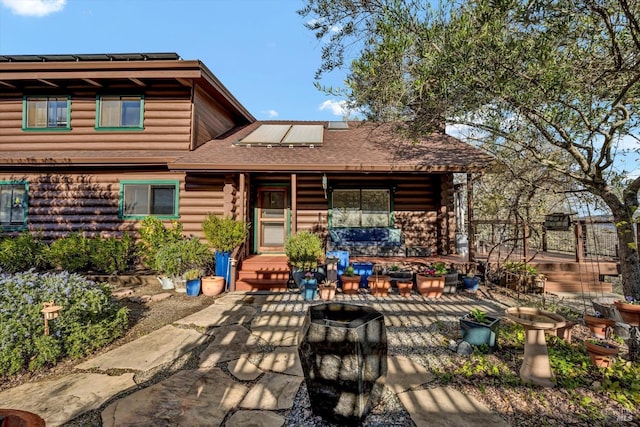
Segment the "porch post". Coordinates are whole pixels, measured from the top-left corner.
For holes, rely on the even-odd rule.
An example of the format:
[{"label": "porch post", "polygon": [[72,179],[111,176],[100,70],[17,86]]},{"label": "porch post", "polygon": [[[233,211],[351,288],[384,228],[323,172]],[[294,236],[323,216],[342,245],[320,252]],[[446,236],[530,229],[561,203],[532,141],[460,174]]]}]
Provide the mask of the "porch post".
[{"label": "porch post", "polygon": [[583,230],[582,225],[580,221],[576,221],[575,226],[575,244],[576,262],[582,262],[584,258],[584,248],[582,243],[583,241]]},{"label": "porch post", "polygon": [[290,214],[291,220],[291,234],[294,235],[297,231],[297,174],[291,174],[291,216]]},{"label": "porch post", "polygon": [[239,181],[239,205],[240,209],[239,216],[239,220],[246,222],[246,212],[247,206],[246,208],[245,189],[246,191],[245,184],[245,174],[240,172]]},{"label": "porch post", "polygon": [[467,207],[468,235],[467,239],[468,243],[468,263],[475,262],[475,225],[473,222],[473,188],[472,175],[467,173]]}]

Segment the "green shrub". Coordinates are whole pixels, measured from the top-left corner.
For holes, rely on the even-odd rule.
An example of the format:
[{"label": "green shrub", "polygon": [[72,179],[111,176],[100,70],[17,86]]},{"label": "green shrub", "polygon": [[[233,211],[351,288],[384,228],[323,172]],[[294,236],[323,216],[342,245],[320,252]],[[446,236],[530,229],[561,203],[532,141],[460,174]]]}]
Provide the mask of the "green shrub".
[{"label": "green shrub", "polygon": [[155,217],[148,217],[143,220],[139,231],[140,235],[140,240],[138,243],[138,253],[143,264],[147,267],[155,271],[159,271],[156,261],[156,256],[159,249],[169,244],[174,243],[183,239],[183,225],[177,221],[171,221],[171,227],[166,227],[162,221]]},{"label": "green shrub", "polygon": [[232,219],[228,217],[222,218],[215,215],[209,212],[203,221],[202,227],[205,238],[216,251],[224,252],[228,252],[232,251],[246,239],[248,231],[248,225],[242,221]]},{"label": "green shrub", "polygon": [[213,260],[212,254],[207,246],[199,241],[198,237],[192,237],[188,239],[184,239],[165,245],[158,250],[156,257],[156,262],[157,270],[168,277],[174,277],[182,275],[188,270],[193,269],[205,269],[209,268]]},{"label": "green shrub", "polygon": [[313,269],[317,267],[319,258],[323,255],[322,242],[319,236],[307,231],[301,231],[288,238],[285,244],[285,254],[287,255],[289,264],[293,267],[303,269]]},{"label": "green shrub", "polygon": [[28,270],[32,268],[38,270],[46,267],[46,263],[45,253],[47,246],[39,236],[33,236],[30,232],[26,231],[15,237],[10,237],[0,240],[0,267],[4,273],[13,273]]},{"label": "green shrub", "polygon": [[[78,275],[65,272],[61,273],[39,273],[30,271],[21,273],[0,275],[0,377],[14,374],[24,369],[36,370],[44,366],[52,365],[64,357],[79,358],[109,343],[123,334],[128,324],[126,308],[122,307],[112,298],[110,288],[104,284],[97,284]],[[45,337],[41,303],[52,300],[62,308],[58,318],[49,322],[50,335]]]},{"label": "green shrub", "polygon": [[136,246],[133,238],[130,234],[126,233],[119,239],[114,237],[104,238],[96,238],[90,239],[89,250],[91,269],[100,273],[113,274],[130,270],[134,263]]},{"label": "green shrub", "polygon": [[67,236],[54,241],[50,245],[47,251],[47,257],[48,261],[52,266],[61,268],[66,271],[74,272],[84,270],[88,270],[90,263],[90,244],[88,239],[78,233],[72,233]]}]

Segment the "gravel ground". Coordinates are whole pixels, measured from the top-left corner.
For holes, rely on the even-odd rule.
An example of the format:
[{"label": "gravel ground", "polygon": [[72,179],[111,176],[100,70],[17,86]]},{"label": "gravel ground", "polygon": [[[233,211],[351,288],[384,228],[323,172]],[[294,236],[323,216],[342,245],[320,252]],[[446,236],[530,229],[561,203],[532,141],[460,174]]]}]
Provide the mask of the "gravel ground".
[{"label": "gravel ground", "polygon": [[[447,386],[456,388],[482,402],[513,426],[640,426],[640,410],[628,411],[599,391],[595,380],[590,389],[570,390],[559,388],[545,389],[505,384],[501,380],[477,374],[466,377],[457,375],[446,382]],[[428,326],[408,322],[401,327],[387,327],[389,354],[406,355],[426,367],[431,372],[447,373],[462,365],[468,359],[451,351],[448,345],[450,340],[460,338],[459,329],[455,322],[441,321]],[[188,297],[183,294],[173,293],[172,298],[148,304],[125,302],[130,309],[130,327],[125,336],[90,357],[100,354],[200,310],[214,302],[217,297]],[[415,425],[395,395],[387,390],[380,404],[374,407],[363,423],[363,427],[411,427]],[[289,411],[282,411],[286,427],[302,426],[331,427],[329,423],[313,415],[310,409],[309,397],[303,382],[297,395],[293,408]],[[33,374],[25,374],[0,382],[0,390],[24,383],[60,376],[69,372],[80,360],[62,362],[54,368]],[[490,300],[502,307],[521,304],[501,289],[483,289],[473,297],[479,301]],[[503,362],[507,364],[511,373],[517,375],[522,359],[513,352],[501,349],[485,356],[488,361],[494,363]],[[69,426],[101,426],[100,417],[101,408],[76,418]],[[580,324],[573,328],[574,341],[578,341],[588,336],[588,329]],[[136,287],[136,295],[153,294],[163,292],[158,286]],[[192,354],[179,364],[178,369],[189,369],[197,358]],[[437,374],[426,387],[442,386],[445,382]],[[580,404],[586,399],[592,399],[590,404]],[[166,370],[164,376],[174,373]],[[551,301],[552,305],[562,302]],[[155,378],[163,377],[155,374]],[[530,297],[534,300],[540,297]]]}]

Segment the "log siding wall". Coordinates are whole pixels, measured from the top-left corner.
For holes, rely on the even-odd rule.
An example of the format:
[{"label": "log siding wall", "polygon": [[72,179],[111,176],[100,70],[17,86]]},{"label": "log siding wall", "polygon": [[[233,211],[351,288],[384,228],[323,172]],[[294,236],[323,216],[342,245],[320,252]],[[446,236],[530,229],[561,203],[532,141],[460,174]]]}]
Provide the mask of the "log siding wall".
[{"label": "log siding wall", "polygon": [[222,192],[218,186],[222,181],[216,180],[207,186],[186,191],[184,173],[165,172],[159,171],[121,173],[89,171],[82,173],[72,171],[68,173],[38,174],[24,173],[0,174],[0,181],[26,181],[29,185],[29,194],[27,220],[28,230],[34,233],[41,232],[44,239],[50,240],[64,236],[72,232],[80,232],[88,236],[121,236],[123,232],[136,230],[142,220],[119,218],[119,193],[121,180],[139,180],[143,181],[176,180],[180,182],[179,199],[179,220],[183,225],[185,234],[202,237],[202,221],[207,212],[221,213],[223,201]]},{"label": "log siding wall", "polygon": [[[107,93],[95,91],[66,91],[62,89],[44,94],[37,92],[32,95],[70,96],[70,130],[45,129],[31,130],[23,130],[23,94],[0,95],[0,151],[69,151],[74,152],[86,150],[93,151],[121,150],[180,151],[189,151],[235,127],[233,119],[221,104],[198,87],[194,89],[177,86],[173,88],[149,88],[145,90],[125,88],[120,91],[114,89]],[[144,95],[143,130],[134,129],[96,130],[96,100],[99,95],[120,94]],[[52,159],[60,162],[64,159]]]}]

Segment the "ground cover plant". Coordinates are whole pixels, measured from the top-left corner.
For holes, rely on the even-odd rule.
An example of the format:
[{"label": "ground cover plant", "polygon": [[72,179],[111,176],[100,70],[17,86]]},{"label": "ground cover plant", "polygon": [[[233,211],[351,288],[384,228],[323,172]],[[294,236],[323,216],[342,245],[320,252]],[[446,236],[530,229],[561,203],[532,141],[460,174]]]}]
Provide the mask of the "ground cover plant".
[{"label": "ground cover plant", "polygon": [[[524,384],[519,377],[519,369],[522,362],[525,336],[523,326],[510,322],[504,322],[500,330],[499,346],[490,352],[486,348],[476,347],[474,353],[469,357],[457,357],[451,358],[448,366],[443,366],[433,369],[440,383],[472,388],[479,388],[485,397],[492,396],[492,390],[499,394],[520,395],[534,414],[536,405],[547,406],[549,400],[566,398],[574,409],[570,417],[576,422],[583,421],[598,422],[607,424],[634,414],[640,404],[640,364],[629,362],[623,358],[618,358],[612,367],[600,369],[595,367],[590,360],[582,340],[575,340],[571,343],[554,336],[547,336],[549,358],[556,380],[557,386],[549,389]],[[557,420],[547,419],[548,425],[556,425],[564,423],[568,414],[558,414]],[[611,410],[611,401],[615,402],[616,411]],[[499,398],[490,403],[500,405]]]},{"label": "ground cover plant", "polygon": [[[112,299],[110,288],[106,285],[93,282],[78,275],[66,272],[56,273],[41,273],[30,271],[12,274],[4,273],[0,275],[0,378],[12,375],[26,369],[33,371],[46,366],[51,366],[63,358],[79,358],[109,343],[123,334],[128,325],[127,310]],[[44,335],[43,302],[53,301],[62,308],[58,318],[49,322],[50,335]]]}]

